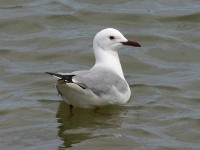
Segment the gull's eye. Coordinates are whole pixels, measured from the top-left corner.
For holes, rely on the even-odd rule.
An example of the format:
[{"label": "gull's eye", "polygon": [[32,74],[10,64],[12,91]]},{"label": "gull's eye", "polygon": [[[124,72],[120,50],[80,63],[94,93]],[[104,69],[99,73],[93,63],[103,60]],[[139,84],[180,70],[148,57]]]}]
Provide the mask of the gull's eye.
[{"label": "gull's eye", "polygon": [[110,36],[109,39],[112,40],[116,38],[114,36]]}]

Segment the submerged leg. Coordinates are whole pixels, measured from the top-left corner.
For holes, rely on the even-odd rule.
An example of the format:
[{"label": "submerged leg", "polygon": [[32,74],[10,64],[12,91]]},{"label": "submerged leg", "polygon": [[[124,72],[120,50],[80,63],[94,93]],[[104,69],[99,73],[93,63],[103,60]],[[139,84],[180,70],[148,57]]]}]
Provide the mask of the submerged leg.
[{"label": "submerged leg", "polygon": [[99,113],[100,106],[99,108],[97,105],[94,109],[94,113]]},{"label": "submerged leg", "polygon": [[70,115],[69,113],[68,119],[70,119],[74,116],[73,111],[73,105],[69,105],[69,109]]},{"label": "submerged leg", "polygon": [[93,112],[97,114],[104,115],[110,115],[112,114],[108,114],[103,112],[98,111],[100,110],[100,107],[97,106],[95,107]]}]

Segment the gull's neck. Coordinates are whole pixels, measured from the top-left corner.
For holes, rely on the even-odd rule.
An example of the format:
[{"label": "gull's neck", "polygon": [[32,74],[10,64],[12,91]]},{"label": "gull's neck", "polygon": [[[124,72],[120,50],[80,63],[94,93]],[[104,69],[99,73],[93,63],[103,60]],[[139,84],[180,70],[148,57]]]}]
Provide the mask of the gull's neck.
[{"label": "gull's neck", "polygon": [[100,48],[94,48],[94,53],[96,61],[94,67],[103,67],[109,69],[113,71],[117,74],[122,78],[124,79],[124,76],[121,65],[118,55],[117,51],[108,50],[104,50]]}]

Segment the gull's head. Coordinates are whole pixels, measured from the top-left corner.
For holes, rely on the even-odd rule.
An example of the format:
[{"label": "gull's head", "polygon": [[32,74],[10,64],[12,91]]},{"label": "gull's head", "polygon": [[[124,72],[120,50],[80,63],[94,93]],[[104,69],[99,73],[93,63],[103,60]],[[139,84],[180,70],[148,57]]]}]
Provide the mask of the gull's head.
[{"label": "gull's head", "polygon": [[107,50],[110,51],[108,50],[114,51],[118,50],[120,48],[125,45],[136,47],[141,47],[141,45],[139,43],[132,41],[127,40],[118,30],[111,28],[107,28],[103,30],[99,32],[98,32],[94,38],[93,45],[94,49],[98,49],[99,48],[103,50]]}]

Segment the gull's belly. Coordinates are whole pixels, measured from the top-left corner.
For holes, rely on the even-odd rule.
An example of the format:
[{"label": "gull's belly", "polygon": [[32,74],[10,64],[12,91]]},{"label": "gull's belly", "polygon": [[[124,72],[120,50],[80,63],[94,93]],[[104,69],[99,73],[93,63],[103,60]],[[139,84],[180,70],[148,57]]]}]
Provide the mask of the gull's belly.
[{"label": "gull's belly", "polygon": [[93,108],[97,106],[102,106],[116,104],[122,104],[126,103],[129,99],[131,94],[130,89],[129,87],[126,92],[122,93],[118,92],[116,88],[111,89],[111,92],[106,94],[98,95],[94,94],[90,89],[84,89],[77,85],[73,83],[61,84],[58,83],[57,85],[57,89],[62,96],[63,100],[67,103],[76,107],[85,108]]}]

